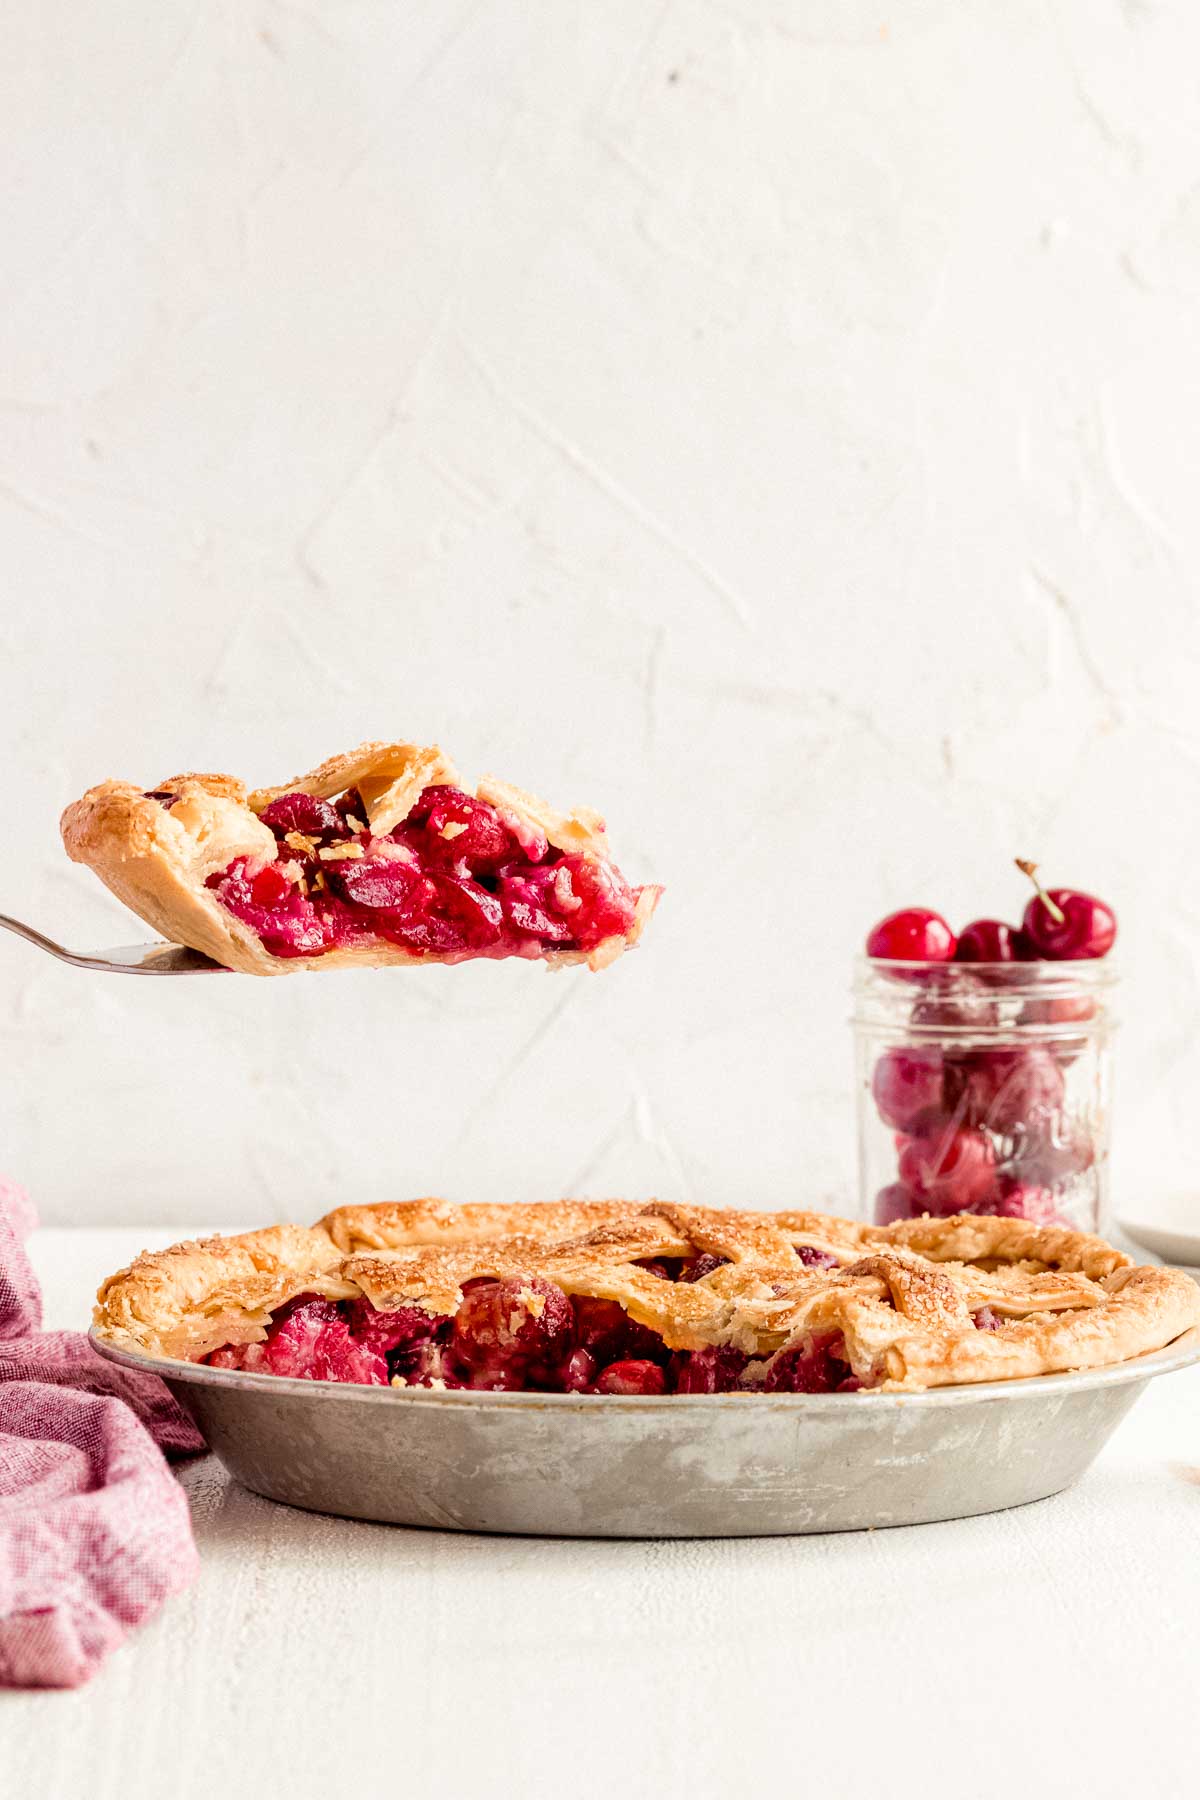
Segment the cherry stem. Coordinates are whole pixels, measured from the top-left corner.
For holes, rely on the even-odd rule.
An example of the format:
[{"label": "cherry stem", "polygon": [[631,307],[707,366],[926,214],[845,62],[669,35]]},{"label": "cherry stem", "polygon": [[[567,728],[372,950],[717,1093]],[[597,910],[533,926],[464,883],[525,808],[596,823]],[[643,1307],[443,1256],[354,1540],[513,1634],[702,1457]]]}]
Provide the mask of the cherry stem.
[{"label": "cherry stem", "polygon": [[1037,878],[1037,864],[1031,861],[1015,857],[1016,866],[1031,880],[1040,899],[1054,921],[1059,924],[1065,923],[1065,915],[1060,907],[1050,897],[1043,888]]}]

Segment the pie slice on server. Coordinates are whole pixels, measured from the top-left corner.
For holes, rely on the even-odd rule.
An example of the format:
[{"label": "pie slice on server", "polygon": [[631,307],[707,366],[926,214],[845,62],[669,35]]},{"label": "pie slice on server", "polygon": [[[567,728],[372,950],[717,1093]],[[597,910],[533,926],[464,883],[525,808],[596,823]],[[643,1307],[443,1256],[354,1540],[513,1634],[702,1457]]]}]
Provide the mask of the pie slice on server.
[{"label": "pie slice on server", "polygon": [[454,765],[439,748],[369,742],[289,782],[250,791],[231,775],[185,774],[146,790],[120,780],[103,782],[66,809],[60,826],[71,859],[89,865],[115,894],[161,934],[244,974],[275,975],[306,968],[405,965],[517,956],[554,966],[584,963],[599,970],[636,943],[659,899],[661,887],[632,887],[611,858],[602,817],[587,807],[563,813],[516,787],[486,776],[472,795],[459,785]]}]

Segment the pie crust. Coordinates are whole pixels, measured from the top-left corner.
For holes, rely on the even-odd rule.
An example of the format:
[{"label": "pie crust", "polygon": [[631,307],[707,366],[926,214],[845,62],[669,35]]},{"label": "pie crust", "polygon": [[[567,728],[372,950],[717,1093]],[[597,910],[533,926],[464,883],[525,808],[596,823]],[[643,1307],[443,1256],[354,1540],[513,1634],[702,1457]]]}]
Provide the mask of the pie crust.
[{"label": "pie crust", "polygon": [[[438,1317],[457,1313],[467,1281],[516,1276],[555,1284],[569,1296],[611,1301],[678,1353],[725,1346],[749,1358],[768,1358],[811,1333],[840,1333],[852,1376],[865,1388],[916,1389],[1025,1377],[1108,1365],[1162,1347],[1200,1321],[1200,1287],[1180,1271],[1140,1265],[1096,1236],[1012,1219],[968,1215],[910,1220],[879,1227],[805,1211],[751,1212],[615,1200],[456,1206],[433,1199],[335,1209],[310,1229],[288,1225],[146,1253],[102,1284],[93,1320],[101,1339],[152,1357],[198,1361],[218,1349],[261,1342],[275,1311],[301,1295],[366,1302],[380,1314],[415,1307]],[[725,1258],[699,1279],[663,1279],[647,1258]]]},{"label": "pie crust", "polygon": [[[253,790],[233,776],[189,773],[169,778],[148,791],[124,781],[104,781],[66,808],[60,824],[69,857],[90,867],[113,893],[169,941],[190,946],[228,968],[255,975],[278,975],[308,968],[395,966],[467,960],[480,952],[416,950],[382,939],[336,946],[311,955],[275,955],[255,930],[224,907],[208,882],[242,858],[251,870],[275,862],[281,851],[276,835],[258,816],[279,797],[299,792],[325,801],[357,789],[372,839],[384,839],[404,822],[426,789],[459,786],[454,765],[440,748],[373,742],[328,760],[293,781]],[[483,778],[472,796],[496,809],[517,835],[541,836],[554,850],[612,869],[603,818],[588,807],[564,813],[525,791],[492,777]],[[628,928],[583,949],[533,945],[521,951],[552,967],[582,963],[598,970],[637,942],[662,892],[658,886],[636,888]]]}]

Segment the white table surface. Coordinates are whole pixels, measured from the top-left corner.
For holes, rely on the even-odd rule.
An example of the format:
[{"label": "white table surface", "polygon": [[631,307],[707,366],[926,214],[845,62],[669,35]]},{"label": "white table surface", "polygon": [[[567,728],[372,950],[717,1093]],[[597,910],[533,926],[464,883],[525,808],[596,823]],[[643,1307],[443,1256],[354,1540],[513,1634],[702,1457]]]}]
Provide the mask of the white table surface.
[{"label": "white table surface", "polygon": [[[0,1793],[37,1800],[257,1795],[338,1800],[343,1796],[617,1795],[934,1796],[1146,1795],[1162,1800],[1196,1793],[1200,1622],[1200,1367],[1154,1383],[1075,1490],[1023,1510],[961,1522],[822,1538],[646,1543],[500,1539],[415,1531],[309,1516],[249,1495],[208,1456],[183,1469],[202,1558],[201,1579],[126,1644],[88,1687],[74,1693],[0,1694]],[[83,1324],[97,1279],[142,1247],[184,1234],[85,1229],[38,1233],[32,1245],[52,1325]]]}]

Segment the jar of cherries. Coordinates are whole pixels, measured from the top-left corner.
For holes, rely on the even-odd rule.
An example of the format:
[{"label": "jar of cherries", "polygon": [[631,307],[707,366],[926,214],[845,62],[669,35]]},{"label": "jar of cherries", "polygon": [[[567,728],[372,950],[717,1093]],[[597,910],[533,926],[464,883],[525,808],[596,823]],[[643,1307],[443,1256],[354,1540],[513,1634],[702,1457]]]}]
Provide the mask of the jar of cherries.
[{"label": "jar of cherries", "polygon": [[1107,904],[1075,889],[1041,889],[1034,864],[1018,863],[1037,888],[1019,928],[991,919],[974,920],[957,935],[937,913],[915,907],[890,915],[873,928],[858,967],[855,995],[860,1194],[861,1215],[879,1224],[924,1215],[992,1214],[1098,1232],[1106,1225],[1113,971],[1107,957],[1116,936],[1116,918]]}]

